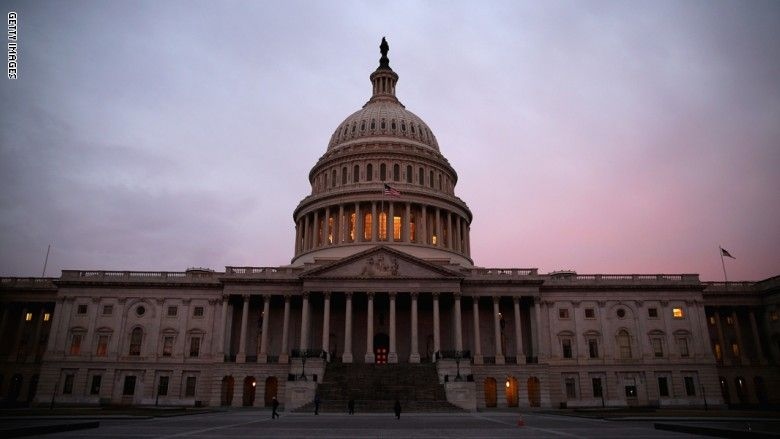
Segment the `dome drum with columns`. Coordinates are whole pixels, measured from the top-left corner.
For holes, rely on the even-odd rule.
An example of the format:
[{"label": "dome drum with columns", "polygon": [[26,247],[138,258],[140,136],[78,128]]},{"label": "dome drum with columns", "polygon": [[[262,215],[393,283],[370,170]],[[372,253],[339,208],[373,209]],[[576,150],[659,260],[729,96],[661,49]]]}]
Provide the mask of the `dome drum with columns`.
[{"label": "dome drum with columns", "polygon": [[[457,173],[441,153],[435,137],[425,122],[404,107],[395,95],[398,76],[390,67],[385,45],[379,67],[371,74],[372,96],[362,109],[347,117],[335,130],[326,152],[308,174],[313,193],[300,202],[294,213],[296,228],[295,256],[291,264],[296,265],[322,260],[343,258],[378,244],[385,244],[420,258],[471,267],[469,232],[472,215],[466,203],[454,195],[454,189],[457,182]],[[401,195],[388,196],[386,189]]]}]

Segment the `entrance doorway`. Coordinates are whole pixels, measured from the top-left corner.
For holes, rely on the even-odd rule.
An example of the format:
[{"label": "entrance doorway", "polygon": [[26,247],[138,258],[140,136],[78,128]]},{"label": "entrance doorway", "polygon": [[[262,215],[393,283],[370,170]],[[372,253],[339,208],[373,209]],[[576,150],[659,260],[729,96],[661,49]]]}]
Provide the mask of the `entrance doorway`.
[{"label": "entrance doorway", "polygon": [[496,381],[493,377],[489,377],[484,380],[485,403],[486,407],[497,407],[497,396]]},{"label": "entrance doorway", "polygon": [[508,377],[505,383],[505,391],[507,402],[508,407],[518,407],[518,382],[516,378],[512,377]]},{"label": "entrance doorway", "polygon": [[231,376],[226,376],[222,379],[221,394],[221,406],[230,406],[232,403],[234,391],[234,378]]},{"label": "entrance doorway", "polygon": [[376,364],[385,364],[387,363],[389,348],[389,336],[384,333],[377,333],[374,337],[373,345],[374,349],[375,359]]},{"label": "entrance doorway", "polygon": [[540,380],[536,377],[530,377],[527,381],[528,395],[529,405],[532,407],[540,407]]},{"label": "entrance doorway", "polygon": [[243,393],[243,406],[253,406],[255,398],[256,382],[255,378],[251,376],[247,376],[244,380]]},{"label": "entrance doorway", "polygon": [[272,376],[267,378],[265,383],[264,406],[268,407],[272,406],[272,401],[274,397],[277,397],[277,393],[278,383],[277,378]]}]

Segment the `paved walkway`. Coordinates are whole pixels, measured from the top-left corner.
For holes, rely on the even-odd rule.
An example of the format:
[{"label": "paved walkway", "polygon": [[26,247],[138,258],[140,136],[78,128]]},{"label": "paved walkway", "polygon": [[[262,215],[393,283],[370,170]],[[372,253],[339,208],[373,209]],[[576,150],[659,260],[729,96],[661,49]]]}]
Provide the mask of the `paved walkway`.
[{"label": "paved walkway", "polygon": [[233,410],[225,412],[167,418],[139,419],[132,420],[114,419],[100,420],[100,428],[44,435],[40,438],[83,438],[87,439],[118,438],[234,438],[274,437],[295,438],[395,438],[510,438],[523,437],[546,438],[691,438],[697,436],[654,429],[652,421],[643,420],[619,422],[536,413],[522,415],[526,426],[518,427],[519,415],[511,413],[404,414],[397,421],[392,414],[324,414],[317,416],[306,413],[282,413],[280,420],[271,420],[268,410]]}]

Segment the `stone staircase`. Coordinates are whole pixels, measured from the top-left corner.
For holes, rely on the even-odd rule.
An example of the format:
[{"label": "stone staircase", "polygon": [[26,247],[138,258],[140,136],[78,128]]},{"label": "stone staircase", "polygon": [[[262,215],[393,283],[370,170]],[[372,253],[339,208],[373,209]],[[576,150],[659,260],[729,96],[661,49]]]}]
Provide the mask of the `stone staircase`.
[{"label": "stone staircase", "polygon": [[[436,365],[431,363],[415,364],[354,364],[328,363],[322,382],[317,390],[321,400],[320,412],[347,412],[348,399],[355,399],[355,413],[378,412],[392,413],[395,399],[401,402],[403,412],[459,412],[463,410],[447,402],[443,384],[439,384]],[[298,412],[313,412],[314,406],[313,402],[294,410]]]}]

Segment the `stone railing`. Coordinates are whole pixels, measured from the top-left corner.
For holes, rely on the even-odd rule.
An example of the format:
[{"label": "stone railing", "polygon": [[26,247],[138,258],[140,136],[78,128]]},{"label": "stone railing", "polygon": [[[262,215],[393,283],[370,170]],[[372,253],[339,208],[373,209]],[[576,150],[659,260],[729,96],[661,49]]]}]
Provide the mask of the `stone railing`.
[{"label": "stone railing", "polygon": [[286,278],[302,270],[298,267],[251,267],[247,266],[243,267],[227,266],[224,274],[228,276],[249,276],[261,278]]},{"label": "stone railing", "polygon": [[660,282],[691,283],[699,283],[698,274],[586,274],[564,273],[553,273],[549,275],[551,280],[560,280],[570,282],[599,283],[619,283],[623,282],[634,283],[643,283],[647,282],[654,283]]},{"label": "stone railing", "polygon": [[534,268],[475,268],[470,270],[472,275],[477,276],[534,276],[538,275],[538,269]]},{"label": "stone railing", "polygon": [[71,281],[152,281],[163,282],[167,281],[171,282],[184,281],[200,281],[213,278],[215,281],[217,273],[212,271],[197,269],[199,270],[189,270],[185,272],[143,271],[115,271],[95,270],[91,271],[83,270],[63,270],[62,275],[60,279]]},{"label": "stone railing", "polygon": [[745,281],[741,281],[739,282],[703,282],[705,288],[704,293],[721,292],[728,292],[732,293],[743,292],[754,292],[755,282]]},{"label": "stone railing", "polygon": [[57,278],[43,277],[38,278],[36,277],[0,277],[0,287],[5,288],[43,288],[54,287],[53,281]]}]

